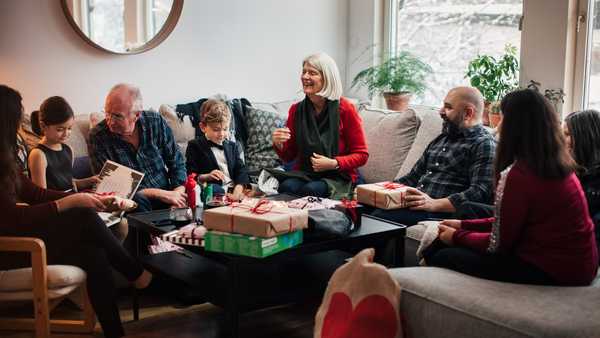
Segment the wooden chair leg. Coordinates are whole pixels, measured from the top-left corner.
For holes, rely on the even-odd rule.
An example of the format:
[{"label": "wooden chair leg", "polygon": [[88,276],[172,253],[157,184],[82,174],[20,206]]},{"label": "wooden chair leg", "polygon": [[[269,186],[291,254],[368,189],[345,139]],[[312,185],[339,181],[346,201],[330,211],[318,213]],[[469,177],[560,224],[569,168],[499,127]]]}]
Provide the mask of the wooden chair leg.
[{"label": "wooden chair leg", "polygon": [[50,325],[48,299],[47,280],[47,275],[45,251],[43,251],[35,251],[31,253],[33,281],[34,307],[35,327],[36,337],[45,338],[50,338]]},{"label": "wooden chair leg", "polygon": [[89,332],[93,332],[95,328],[96,322],[96,316],[91,304],[89,298],[87,291],[87,287],[85,283],[81,286],[81,290],[84,302],[83,304],[84,320],[84,325]]}]

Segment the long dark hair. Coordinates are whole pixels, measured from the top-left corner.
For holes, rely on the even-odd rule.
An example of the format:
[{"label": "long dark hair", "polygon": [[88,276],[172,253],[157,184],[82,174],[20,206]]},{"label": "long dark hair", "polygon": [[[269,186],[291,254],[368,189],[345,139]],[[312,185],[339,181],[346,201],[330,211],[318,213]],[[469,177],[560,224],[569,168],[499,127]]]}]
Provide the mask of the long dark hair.
[{"label": "long dark hair", "polygon": [[6,191],[10,199],[15,199],[17,181],[16,177],[17,173],[16,163],[17,141],[16,133],[20,125],[23,113],[22,98],[19,92],[5,85],[0,85],[0,114],[1,118],[0,129],[0,183],[1,189]]},{"label": "long dark hair", "polygon": [[74,113],[70,105],[63,97],[57,96],[52,96],[44,101],[41,105],[39,111],[32,112],[31,117],[32,130],[37,134],[41,136],[43,133],[41,123],[47,126],[65,123],[70,119],[74,117]]},{"label": "long dark hair", "polygon": [[506,95],[501,102],[501,110],[503,114],[502,127],[495,162],[496,178],[499,173],[517,160],[525,163],[536,176],[544,178],[562,178],[573,172],[577,167],[566,146],[557,114],[548,100],[536,91],[528,89],[513,91]]},{"label": "long dark hair", "polygon": [[585,110],[572,113],[565,118],[565,122],[571,138],[572,146],[572,153],[575,160],[581,169],[579,173],[584,173],[594,168],[600,167],[600,112],[593,110]]}]

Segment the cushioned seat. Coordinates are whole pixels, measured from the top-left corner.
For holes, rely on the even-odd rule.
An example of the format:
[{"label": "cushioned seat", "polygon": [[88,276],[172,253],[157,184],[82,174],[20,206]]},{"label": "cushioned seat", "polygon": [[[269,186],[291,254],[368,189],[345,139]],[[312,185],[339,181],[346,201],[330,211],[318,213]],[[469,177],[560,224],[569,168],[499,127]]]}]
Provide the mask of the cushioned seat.
[{"label": "cushioned seat", "polygon": [[[33,300],[33,277],[32,268],[22,268],[4,271],[0,271],[0,301]],[[86,278],[85,272],[81,269],[75,266],[59,265],[51,265],[47,266],[48,296],[49,300],[60,298],[69,294],[82,284]]]},{"label": "cushioned seat", "polygon": [[600,312],[598,308],[600,301],[600,278],[596,278],[591,287],[554,287],[516,284],[497,282],[476,278],[446,269],[427,267],[416,268],[399,268],[389,270],[402,287],[401,304],[401,311],[406,320],[406,329],[410,337],[459,337],[463,338],[496,337],[568,337],[573,338],[596,337],[600,336]]}]

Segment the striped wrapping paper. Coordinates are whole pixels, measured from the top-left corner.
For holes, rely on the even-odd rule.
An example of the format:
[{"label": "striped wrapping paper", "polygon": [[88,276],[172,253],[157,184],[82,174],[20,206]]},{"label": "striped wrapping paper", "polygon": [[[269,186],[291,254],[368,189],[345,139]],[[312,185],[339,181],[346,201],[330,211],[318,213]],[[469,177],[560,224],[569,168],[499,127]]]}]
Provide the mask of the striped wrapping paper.
[{"label": "striped wrapping paper", "polygon": [[177,229],[172,231],[164,234],[160,236],[162,240],[168,241],[172,243],[187,245],[203,247],[204,245],[204,239],[200,238],[186,238],[179,234]]}]

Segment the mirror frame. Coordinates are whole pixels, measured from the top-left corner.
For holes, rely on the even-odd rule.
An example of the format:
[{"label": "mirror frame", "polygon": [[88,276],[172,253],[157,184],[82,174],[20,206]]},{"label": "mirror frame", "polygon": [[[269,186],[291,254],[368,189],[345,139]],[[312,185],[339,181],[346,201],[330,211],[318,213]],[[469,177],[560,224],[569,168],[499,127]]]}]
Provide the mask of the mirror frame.
[{"label": "mirror frame", "polygon": [[86,35],[82,31],[74,20],[68,8],[67,0],[61,0],[61,6],[69,24],[82,39],[90,45],[98,49],[112,54],[123,55],[132,55],[142,53],[152,49],[161,44],[170,34],[178,23],[183,7],[184,0],[174,0],[171,10],[163,26],[160,30],[152,39],[141,46],[129,51],[123,52],[114,51],[103,47],[92,40]]}]

